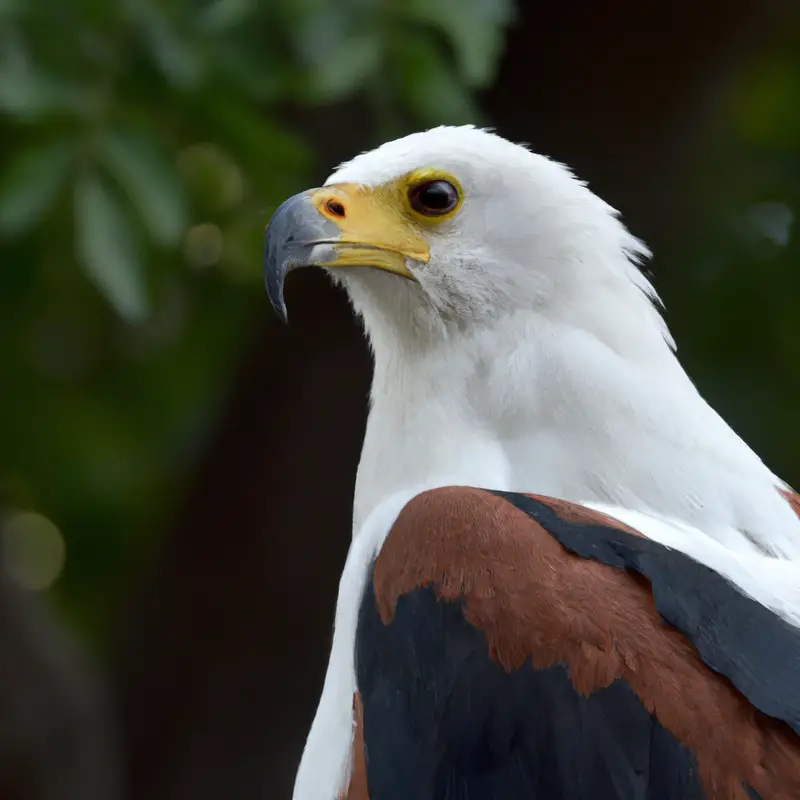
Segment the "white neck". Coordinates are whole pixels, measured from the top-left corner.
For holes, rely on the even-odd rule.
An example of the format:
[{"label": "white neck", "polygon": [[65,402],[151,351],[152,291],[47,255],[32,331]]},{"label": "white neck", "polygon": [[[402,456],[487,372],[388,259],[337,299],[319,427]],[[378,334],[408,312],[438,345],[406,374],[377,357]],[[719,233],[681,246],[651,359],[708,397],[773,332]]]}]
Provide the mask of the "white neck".
[{"label": "white neck", "polygon": [[553,495],[576,502],[601,502],[668,515],[708,531],[708,535],[740,548],[758,547],[788,555],[800,555],[800,524],[776,489],[783,485],[700,396],[671,351],[660,316],[636,286],[610,288],[605,297],[585,291],[592,303],[559,303],[559,314],[549,308],[518,310],[464,331],[445,324],[438,330],[413,318],[401,324],[387,316],[407,304],[396,292],[384,302],[382,285],[360,283],[348,286],[356,307],[362,311],[375,355],[372,403],[356,486],[354,532],[372,510],[398,491],[456,484]]}]

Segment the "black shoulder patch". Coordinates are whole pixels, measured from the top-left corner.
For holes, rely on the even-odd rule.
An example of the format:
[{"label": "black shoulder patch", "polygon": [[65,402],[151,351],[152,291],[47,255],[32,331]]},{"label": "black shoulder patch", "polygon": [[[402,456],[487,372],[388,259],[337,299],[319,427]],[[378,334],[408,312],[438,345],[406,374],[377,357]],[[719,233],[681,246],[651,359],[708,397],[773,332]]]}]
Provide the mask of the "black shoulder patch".
[{"label": "black shoulder patch", "polygon": [[625,682],[618,681],[586,698],[577,693],[563,665],[536,671],[530,662],[510,673],[489,658],[485,636],[465,620],[461,604],[440,602],[432,588],[420,588],[400,597],[393,620],[385,626],[378,612],[374,587],[370,580],[361,606],[356,647],[357,682],[363,705],[364,743],[371,800],[649,800],[700,800],[704,797],[694,755],[659,724]]},{"label": "black shoulder patch", "polygon": [[632,570],[646,577],[651,584],[656,606],[663,619],[686,636],[709,667],[727,677],[754,706],[767,715],[785,721],[800,735],[800,631],[762,605],[749,598],[723,577],[680,552],[610,526],[577,523],[563,518],[545,503],[521,494],[494,492],[531,517],[568,550],[583,558],[592,559],[615,568]]}]

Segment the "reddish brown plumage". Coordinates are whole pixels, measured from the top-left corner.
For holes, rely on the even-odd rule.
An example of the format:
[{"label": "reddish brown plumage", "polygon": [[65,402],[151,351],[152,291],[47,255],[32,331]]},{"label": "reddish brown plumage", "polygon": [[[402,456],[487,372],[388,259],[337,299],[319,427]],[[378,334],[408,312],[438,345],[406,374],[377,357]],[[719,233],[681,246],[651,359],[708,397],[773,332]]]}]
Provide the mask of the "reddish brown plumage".
[{"label": "reddish brown plumage", "polygon": [[[800,798],[800,741],[788,726],[757,711],[726,679],[707,668],[684,636],[664,623],[656,609],[648,582],[639,576],[572,555],[526,514],[498,497],[477,489],[447,488],[428,492],[412,500],[400,515],[384,545],[375,565],[374,586],[383,623],[391,622],[399,597],[419,587],[432,585],[442,601],[464,600],[464,614],[470,623],[485,633],[491,657],[509,671],[521,667],[529,656],[538,670],[559,662],[567,665],[575,689],[585,696],[623,678],[667,730],[696,753],[701,778],[710,798],[722,800],[747,800],[743,781],[766,798]],[[586,520],[586,511],[547,499],[548,505],[559,513]]]},{"label": "reddish brown plumage", "polygon": [[800,516],[800,497],[797,493],[788,491],[780,490],[781,493],[786,499],[799,518]]}]

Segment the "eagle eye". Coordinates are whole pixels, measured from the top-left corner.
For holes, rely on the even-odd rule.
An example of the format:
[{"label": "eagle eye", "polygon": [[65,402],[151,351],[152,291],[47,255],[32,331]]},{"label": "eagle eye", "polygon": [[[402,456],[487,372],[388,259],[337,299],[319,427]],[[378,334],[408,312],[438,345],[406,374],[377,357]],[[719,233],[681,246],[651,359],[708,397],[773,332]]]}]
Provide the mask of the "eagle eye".
[{"label": "eagle eye", "polygon": [[460,198],[458,189],[448,181],[442,180],[433,180],[414,187],[409,193],[409,200],[412,208],[422,215],[431,217],[442,216],[449,213],[458,205]]}]

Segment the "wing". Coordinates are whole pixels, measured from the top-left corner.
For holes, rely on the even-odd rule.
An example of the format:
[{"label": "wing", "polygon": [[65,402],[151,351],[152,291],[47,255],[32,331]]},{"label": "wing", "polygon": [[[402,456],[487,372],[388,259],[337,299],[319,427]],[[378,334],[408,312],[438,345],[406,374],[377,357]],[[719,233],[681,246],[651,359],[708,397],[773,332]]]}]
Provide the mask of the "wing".
[{"label": "wing", "polygon": [[450,487],[421,494],[405,507],[375,560],[360,612],[356,644],[357,708],[356,760],[349,796],[385,800],[692,800],[696,798],[745,799],[800,798],[800,632],[706,567],[597,512],[552,499]]}]

